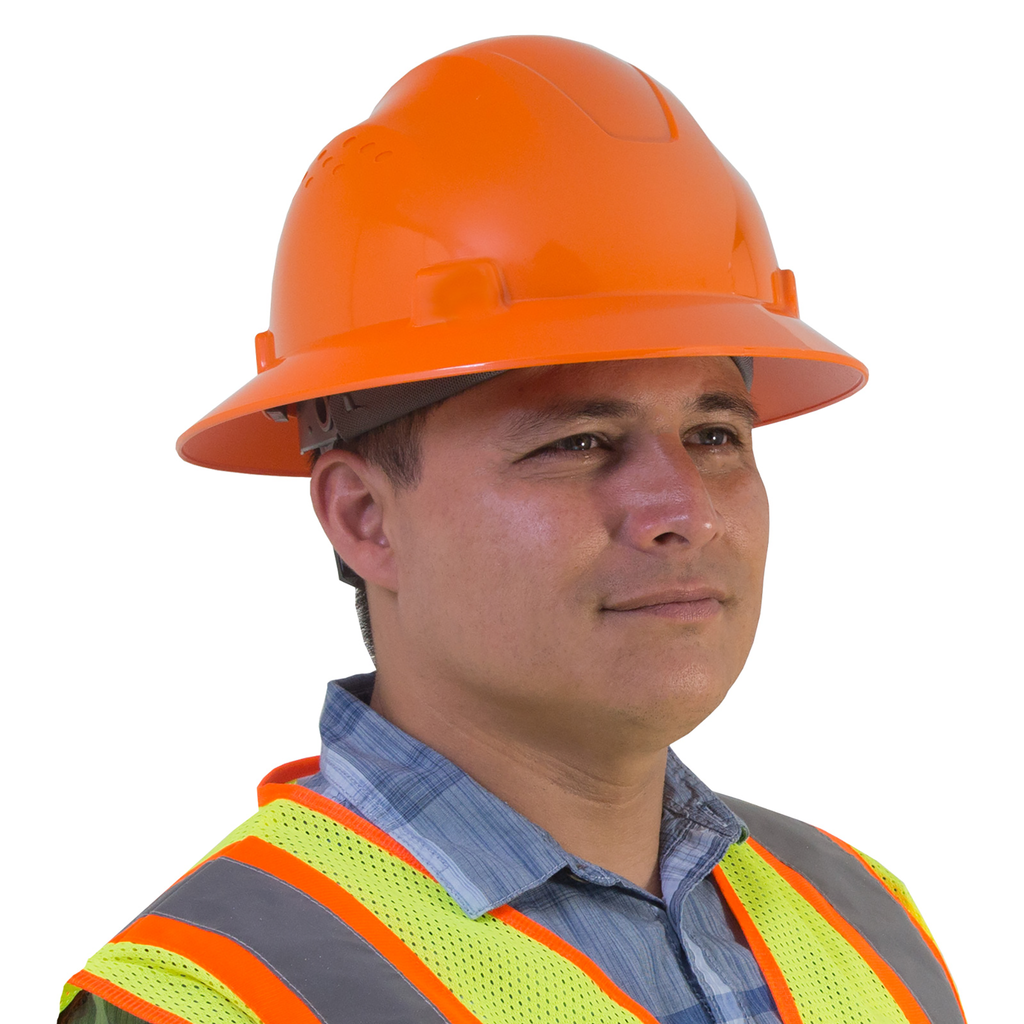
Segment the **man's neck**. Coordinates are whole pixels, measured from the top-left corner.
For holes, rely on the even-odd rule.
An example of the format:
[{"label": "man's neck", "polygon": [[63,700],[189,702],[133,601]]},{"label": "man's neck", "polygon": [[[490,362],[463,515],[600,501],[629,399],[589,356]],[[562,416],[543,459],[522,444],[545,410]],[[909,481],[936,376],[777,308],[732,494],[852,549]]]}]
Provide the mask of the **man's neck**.
[{"label": "man's neck", "polygon": [[450,760],[477,782],[535,824],[546,830],[570,855],[613,872],[660,897],[658,859],[667,747],[642,753],[617,751],[608,743],[581,744],[576,736],[568,743],[559,742],[561,730],[538,731],[505,715],[501,717],[423,699],[423,691],[394,688],[378,676],[371,707],[392,723]]}]

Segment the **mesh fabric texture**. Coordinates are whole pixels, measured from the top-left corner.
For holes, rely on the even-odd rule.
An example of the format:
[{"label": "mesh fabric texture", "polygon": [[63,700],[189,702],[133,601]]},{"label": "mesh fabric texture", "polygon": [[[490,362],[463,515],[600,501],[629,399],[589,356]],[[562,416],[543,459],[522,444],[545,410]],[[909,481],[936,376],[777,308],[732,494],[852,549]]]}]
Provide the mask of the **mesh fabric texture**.
[{"label": "mesh fabric texture", "polygon": [[532,1024],[549,1021],[636,1024],[637,1016],[613,1000],[582,969],[547,946],[491,915],[470,920],[436,881],[328,817],[289,800],[275,800],[223,841],[219,850],[247,836],[255,836],[287,852],[342,886],[387,925],[426,965],[474,1015],[484,1021]]},{"label": "mesh fabric texture", "polygon": [[62,1011],[71,1003],[80,990],[79,987],[69,982],[63,988],[59,1004],[59,1010]]},{"label": "mesh fabric texture", "polygon": [[732,845],[720,866],[781,970],[804,1024],[908,1024],[907,1018],[883,983],[859,953],[817,910],[746,843]]},{"label": "mesh fabric texture", "polygon": [[929,938],[933,938],[929,929],[924,919],[903,882],[883,865],[861,851],[857,849],[857,853],[904,908],[921,929],[927,934]]},{"label": "mesh fabric texture", "polygon": [[195,1024],[260,1024],[258,1020],[234,994],[214,976],[185,957],[158,947],[128,942],[114,942],[104,947],[87,962],[86,970],[130,992],[149,1003],[167,1010]]}]

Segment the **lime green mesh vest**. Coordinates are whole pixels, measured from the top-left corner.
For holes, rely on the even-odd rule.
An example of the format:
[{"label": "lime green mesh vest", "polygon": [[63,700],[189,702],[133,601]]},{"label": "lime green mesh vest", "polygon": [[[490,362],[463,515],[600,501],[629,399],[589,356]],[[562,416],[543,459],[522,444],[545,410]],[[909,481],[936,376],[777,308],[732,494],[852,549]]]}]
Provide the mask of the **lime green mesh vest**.
[{"label": "lime green mesh vest", "polygon": [[[330,1024],[334,1022],[496,1024],[656,1022],[583,954],[508,906],[471,920],[404,848],[355,814],[299,786],[272,783],[261,788],[261,809],[93,957],[64,990],[63,1008],[82,988],[154,1024]],[[764,972],[786,1024],[964,1024],[954,994],[913,906],[892,877],[879,879],[879,868],[816,829],[737,801],[730,801],[762,840],[733,845],[716,871],[717,881]],[[793,829],[813,880],[792,865]],[[872,919],[865,926],[844,903],[852,898]],[[845,876],[821,883],[820,871]],[[894,955],[893,943],[914,946]]]}]

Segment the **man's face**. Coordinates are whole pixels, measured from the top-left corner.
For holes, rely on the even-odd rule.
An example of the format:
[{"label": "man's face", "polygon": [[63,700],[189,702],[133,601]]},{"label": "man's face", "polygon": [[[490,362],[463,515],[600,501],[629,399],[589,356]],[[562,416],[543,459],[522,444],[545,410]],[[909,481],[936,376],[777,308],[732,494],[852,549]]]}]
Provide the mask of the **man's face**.
[{"label": "man's face", "polygon": [[663,745],[688,732],[719,704],[746,661],[758,619],[768,534],[768,504],[751,449],[751,412],[742,376],[728,358],[676,358],[581,364],[511,371],[449,400],[429,416],[423,429],[421,482],[393,494],[384,520],[397,567],[396,628],[378,648],[381,670],[413,671],[434,698],[467,715],[490,715],[506,729],[564,737],[567,731],[608,743]]}]

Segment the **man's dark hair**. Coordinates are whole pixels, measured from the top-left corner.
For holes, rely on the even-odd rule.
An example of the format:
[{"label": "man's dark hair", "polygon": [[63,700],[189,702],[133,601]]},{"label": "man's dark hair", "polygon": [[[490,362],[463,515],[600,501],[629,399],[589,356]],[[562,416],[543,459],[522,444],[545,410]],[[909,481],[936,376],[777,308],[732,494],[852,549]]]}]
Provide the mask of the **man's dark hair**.
[{"label": "man's dark hair", "polygon": [[[431,412],[445,402],[445,398],[375,428],[350,441],[336,441],[333,449],[351,451],[382,470],[396,489],[411,489],[419,482],[421,467],[421,438],[422,428]],[[364,643],[371,658],[375,663],[375,651],[365,582],[360,577],[355,585],[355,607]],[[316,448],[309,453],[310,468],[316,465],[321,453]]]}]

